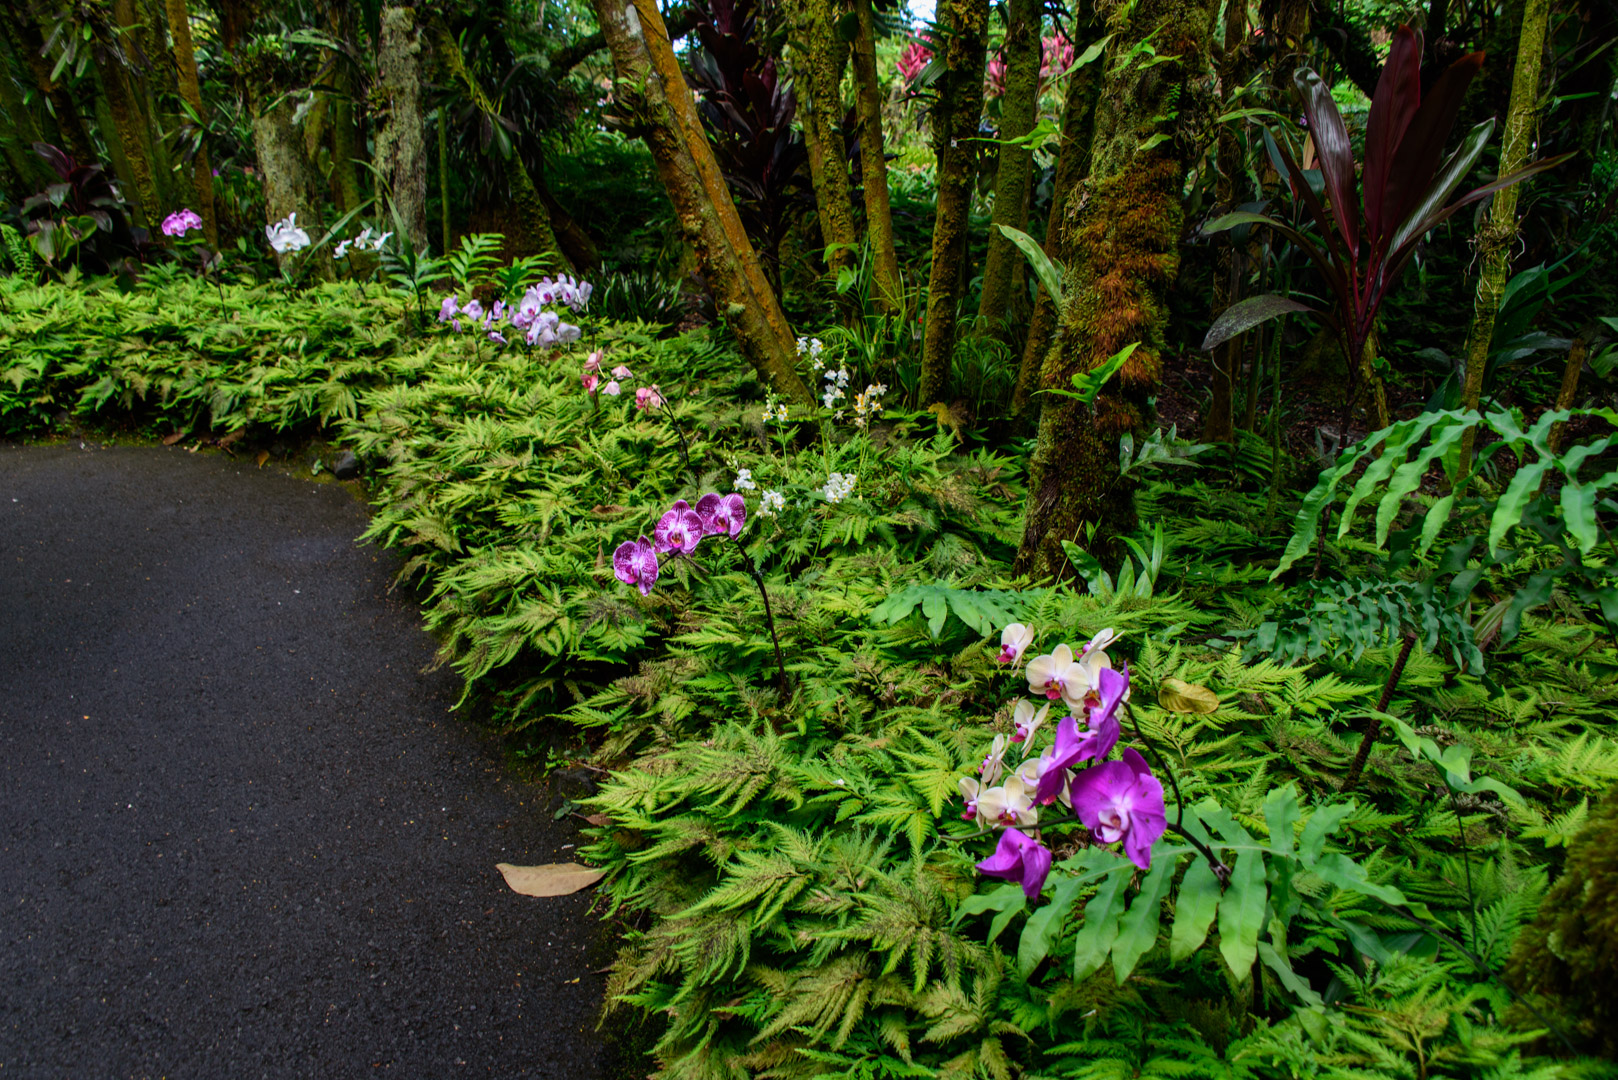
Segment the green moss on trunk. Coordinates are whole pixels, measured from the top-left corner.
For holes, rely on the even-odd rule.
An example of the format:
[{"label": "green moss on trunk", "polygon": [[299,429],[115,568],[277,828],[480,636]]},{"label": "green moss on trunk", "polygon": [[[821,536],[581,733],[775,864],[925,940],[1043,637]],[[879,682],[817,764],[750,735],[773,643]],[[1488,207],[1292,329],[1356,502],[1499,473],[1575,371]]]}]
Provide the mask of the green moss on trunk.
[{"label": "green moss on trunk", "polygon": [[1036,114],[1042,46],[1040,35],[1043,4],[1038,0],[1009,0],[1009,22],[1004,46],[1006,69],[999,138],[994,210],[988,241],[979,314],[982,332],[998,333],[1010,300],[1014,269],[1025,257],[999,229],[999,224],[1026,231],[1032,156],[1031,149],[1005,144],[1005,140],[1021,138],[1033,129]]},{"label": "green moss on trunk", "polygon": [[[1112,44],[1096,119],[1091,176],[1064,205],[1065,225],[1076,256],[1063,306],[1057,338],[1041,369],[1042,386],[1066,386],[1074,373],[1092,370],[1132,341],[1142,344],[1089,410],[1072,399],[1053,398],[1043,407],[1035,453],[1030,464],[1030,492],[1017,567],[1038,576],[1060,576],[1068,565],[1060,543],[1069,539],[1110,558],[1117,535],[1134,527],[1133,490],[1118,468],[1118,438],[1149,420],[1149,403],[1159,378],[1168,293],[1178,270],[1183,185],[1189,159],[1198,149],[1179,118],[1182,99],[1205,68],[1216,5],[1210,0],[1144,0],[1132,9],[1117,11]],[[1150,33],[1158,56],[1175,56],[1173,61],[1148,65],[1131,50]]]},{"label": "green moss on trunk", "polygon": [[838,13],[831,0],[797,0],[789,7],[794,25],[793,66],[806,108],[803,123],[823,244],[836,247],[827,260],[833,270],[853,264],[858,237],[853,219],[848,161],[839,125],[843,114],[840,86],[849,55],[849,44],[837,33]]},{"label": "green moss on trunk", "polygon": [[857,32],[853,50],[856,103],[858,113],[867,237],[871,248],[877,300],[881,309],[891,313],[899,308],[902,288],[895,247],[881,117],[882,95],[877,77],[871,0],[856,0]]},{"label": "green moss on trunk", "polygon": [[957,310],[971,269],[965,265],[968,219],[976,167],[978,125],[982,110],[984,66],[988,18],[988,0],[944,0],[938,5],[937,16],[947,35],[942,55],[946,70],[939,82],[939,98],[934,110],[934,143],[937,162],[937,204],[932,240],[928,298],[919,391],[923,405],[945,401],[950,393],[950,373],[956,334]]},{"label": "green moss on trunk", "polygon": [[382,9],[377,47],[375,90],[385,111],[375,139],[374,162],[379,174],[387,182],[409,241],[418,248],[427,243],[426,200],[427,157],[421,100],[422,88],[422,44],[413,8],[394,6]]}]

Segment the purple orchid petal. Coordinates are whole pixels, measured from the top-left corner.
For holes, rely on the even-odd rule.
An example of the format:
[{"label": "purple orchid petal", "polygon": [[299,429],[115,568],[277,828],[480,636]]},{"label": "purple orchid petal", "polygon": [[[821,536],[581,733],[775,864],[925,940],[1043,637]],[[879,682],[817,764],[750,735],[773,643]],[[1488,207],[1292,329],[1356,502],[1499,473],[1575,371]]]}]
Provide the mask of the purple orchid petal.
[{"label": "purple orchid petal", "polygon": [[724,533],[727,527],[726,523],[720,520],[722,509],[721,497],[713,492],[701,497],[696,505],[695,510],[702,522],[704,535],[715,535]]},{"label": "purple orchid petal", "polygon": [[1080,734],[1075,720],[1070,716],[1059,720],[1052,750],[1045,755],[1045,765],[1033,800],[1040,805],[1047,805],[1055,800],[1064,783],[1066,770],[1078,759],[1085,748],[1086,737]]},{"label": "purple orchid petal", "polygon": [[654,530],[654,544],[656,551],[665,553],[678,550],[683,554],[690,554],[704,536],[704,525],[701,518],[684,499],[675,502],[669,511],[662,516]]},{"label": "purple orchid petal", "polygon": [[635,541],[626,541],[615,550],[613,561],[615,577],[626,584],[636,585],[643,596],[649,594],[658,577],[659,570],[656,552],[643,534]]},{"label": "purple orchid petal", "polygon": [[1016,828],[1007,828],[1001,835],[994,854],[976,865],[976,869],[985,876],[1020,882],[1029,901],[1038,899],[1052,863],[1051,852]]},{"label": "purple orchid petal", "polygon": [[739,534],[746,522],[746,506],[744,498],[738,494],[731,493],[724,496],[721,501],[727,512],[728,534],[733,537]]}]

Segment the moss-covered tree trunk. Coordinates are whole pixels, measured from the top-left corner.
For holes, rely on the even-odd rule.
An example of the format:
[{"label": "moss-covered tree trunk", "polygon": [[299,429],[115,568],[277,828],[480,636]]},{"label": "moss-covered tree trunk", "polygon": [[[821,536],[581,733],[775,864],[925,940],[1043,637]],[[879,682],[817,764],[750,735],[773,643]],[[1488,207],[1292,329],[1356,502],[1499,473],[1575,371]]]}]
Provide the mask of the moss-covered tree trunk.
[{"label": "moss-covered tree trunk", "polygon": [[1032,149],[1007,143],[1025,136],[1033,129],[1037,109],[1042,47],[1041,32],[1043,5],[1041,0],[1008,0],[1008,27],[1003,47],[1006,66],[1000,128],[994,203],[978,315],[982,332],[999,334],[1011,296],[1015,267],[1025,260],[1019,248],[999,230],[1000,225],[1026,231],[1032,162]]},{"label": "moss-covered tree trunk", "polygon": [[[0,144],[10,176],[6,182],[6,194],[13,204],[57,181],[55,173],[30,149],[34,142],[43,140],[43,134],[36,123],[34,114],[24,106],[22,94],[4,67],[0,67]],[[0,38],[0,65],[10,65],[13,47],[8,36]]]},{"label": "moss-covered tree trunk", "polygon": [[789,9],[794,23],[793,67],[804,108],[803,126],[823,243],[831,250],[826,260],[833,271],[853,264],[858,240],[853,215],[848,161],[840,126],[843,113],[840,86],[849,55],[849,44],[838,34],[838,13],[832,0],[794,0]]},{"label": "moss-covered tree trunk", "polygon": [[[1517,237],[1516,207],[1522,184],[1516,184],[1494,194],[1479,236],[1480,275],[1475,295],[1474,314],[1467,342],[1465,379],[1462,397],[1463,408],[1474,409],[1479,405],[1495,321],[1508,277],[1510,251]],[[1525,166],[1533,142],[1539,95],[1541,63],[1550,8],[1549,0],[1527,0],[1524,6],[1498,175],[1513,173]],[[1463,476],[1471,464],[1476,427],[1463,434],[1460,458]]]},{"label": "moss-covered tree trunk", "polygon": [[689,89],[680,70],[655,0],[636,0],[625,7],[614,0],[595,0],[595,10],[613,56],[616,75],[615,96],[629,113],[652,154],[687,241],[691,243],[720,311],[730,324],[746,357],[766,384],[795,401],[810,404],[814,398],[795,370],[794,338],[748,238],[709,145]]},{"label": "moss-covered tree trunk", "polygon": [[81,163],[91,163],[98,159],[84,123],[83,116],[67,85],[50,77],[52,63],[43,55],[44,41],[39,26],[30,18],[20,17],[0,18],[0,32],[4,33],[32,76],[35,87],[50,103],[49,115],[53,118],[58,146]]},{"label": "moss-covered tree trunk", "polygon": [[[1093,61],[1074,74],[1067,89],[1061,124],[1061,136],[1043,247],[1044,253],[1056,263],[1065,266],[1071,262],[1074,254],[1065,239],[1064,206],[1079,182],[1089,174],[1096,110],[1100,92],[1102,68]],[[1040,371],[1060,317],[1055,299],[1042,287],[1038,290],[1013,396],[1012,413],[1024,424],[1030,414],[1037,418],[1039,403],[1033,397]]]},{"label": "moss-covered tree trunk", "polygon": [[[419,249],[428,242],[426,213],[427,156],[421,98],[423,81],[422,60],[423,43],[413,8],[392,5],[381,12],[376,53],[376,84],[385,112],[375,137],[374,166],[389,190],[400,220],[408,232],[408,242]],[[439,51],[441,60],[451,51],[458,58],[459,48]]]},{"label": "moss-covered tree trunk", "polygon": [[[178,90],[181,96],[202,123],[207,120],[201,96],[188,8],[186,0],[166,0],[168,18]],[[218,231],[214,205],[211,166],[205,139],[200,144],[192,162],[192,184],[197,202],[195,209],[204,221],[204,235],[210,244],[218,246]]]},{"label": "moss-covered tree trunk", "polygon": [[[1088,410],[1076,400],[1054,396],[1043,408],[1030,473],[1029,496],[1017,567],[1038,577],[1059,577],[1067,564],[1061,541],[1072,541],[1110,556],[1113,537],[1134,527],[1133,490],[1119,471],[1118,438],[1148,421],[1149,399],[1159,379],[1169,292],[1178,270],[1184,178],[1196,145],[1178,116],[1206,67],[1216,5],[1213,0],[1141,0],[1135,7],[1115,9],[1103,88],[1097,110],[1090,176],[1064,206],[1065,226],[1076,255],[1065,296],[1058,335],[1043,364],[1040,381],[1043,387],[1066,387],[1075,373],[1092,370],[1131,342],[1141,345]],[[1149,64],[1133,50],[1149,34],[1158,56],[1175,60]]]},{"label": "moss-covered tree trunk", "polygon": [[[322,217],[318,178],[307,161],[303,139],[293,123],[295,104],[284,94],[282,80],[269,74],[271,68],[279,69],[279,63],[272,60],[244,73],[252,122],[253,145],[265,196],[267,224],[273,224],[296,212],[298,225],[316,242],[320,238]],[[323,281],[333,277],[330,258],[317,255],[307,260],[312,273]],[[288,258],[309,258],[305,256],[277,256],[279,264],[285,265]]]},{"label": "moss-covered tree trunk", "polygon": [[902,290],[895,246],[882,125],[882,94],[877,74],[874,39],[874,21],[871,0],[855,0],[857,30],[853,48],[853,65],[859,132],[867,238],[870,245],[879,310],[892,313],[900,307]]},{"label": "moss-covered tree trunk", "polygon": [[[1203,440],[1210,443],[1228,443],[1234,440],[1234,405],[1236,381],[1240,373],[1241,334],[1215,349],[1212,358],[1211,399],[1208,413],[1204,420]],[[1227,3],[1223,23],[1224,54],[1219,69],[1221,90],[1228,102],[1243,82],[1247,33],[1247,11],[1244,3]],[[1237,181],[1243,169],[1241,127],[1234,123],[1220,124],[1216,144],[1216,199],[1220,214],[1234,210],[1237,199]],[[1241,253],[1237,251],[1229,232],[1220,241],[1214,280],[1212,311],[1215,316],[1240,299]]]},{"label": "moss-covered tree trunk", "polygon": [[[514,152],[503,164],[508,184],[519,254],[547,256],[553,271],[573,271],[572,263],[562,249],[552,228],[549,208],[519,154]],[[493,102],[467,66],[459,44],[444,25],[434,28],[439,62],[446,76],[456,84],[473,106],[493,123],[498,123],[498,112]],[[423,151],[421,166],[421,224],[420,243],[426,243],[425,207],[426,173],[424,132],[418,144]]]},{"label": "moss-covered tree trunk", "polygon": [[933,114],[935,156],[937,160],[937,203],[932,239],[928,297],[921,366],[919,395],[924,406],[946,400],[950,392],[950,379],[959,305],[971,274],[967,261],[968,217],[976,171],[978,126],[982,111],[984,71],[989,9],[987,0],[941,0],[936,13],[946,36],[941,55],[945,70],[937,84],[939,93]]}]

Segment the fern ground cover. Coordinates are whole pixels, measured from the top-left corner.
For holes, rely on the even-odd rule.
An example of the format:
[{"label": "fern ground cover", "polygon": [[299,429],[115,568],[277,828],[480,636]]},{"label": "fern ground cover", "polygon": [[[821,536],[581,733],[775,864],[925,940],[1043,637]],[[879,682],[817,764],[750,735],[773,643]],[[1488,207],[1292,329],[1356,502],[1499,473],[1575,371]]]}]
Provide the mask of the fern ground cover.
[{"label": "fern ground cover", "polygon": [[[1301,495],[1257,475],[1187,465],[1189,447],[1163,435],[1127,452],[1141,529],[1105,559],[1072,544],[1072,572],[1056,582],[1017,576],[1012,567],[1026,495],[1025,446],[990,446],[925,414],[871,413],[863,426],[774,401],[713,330],[672,337],[646,325],[581,316],[582,341],[557,350],[497,347],[479,335],[422,327],[397,295],[332,284],[294,293],[175,279],[122,291],[0,283],[0,423],[10,435],[43,431],[58,412],[167,431],[321,434],[352,448],[369,466],[375,510],[368,536],[401,550],[445,658],[507,729],[565,733],[609,778],[583,809],[598,816],[584,857],[607,870],[600,907],[623,931],[606,1010],[652,1021],[660,1076],[954,1076],[1483,1077],[1603,1075],[1589,1012],[1509,974],[1557,948],[1537,924],[1548,893],[1618,773],[1618,664],[1610,631],[1576,590],[1599,576],[1562,569],[1500,629],[1521,589],[1571,557],[1560,534],[1507,523],[1514,547],[1453,549],[1505,503],[1528,522],[1528,501],[1480,478],[1471,518],[1456,511],[1417,544],[1433,498],[1405,486],[1376,529],[1295,530]],[[1027,676],[995,661],[1002,629],[1031,627],[1037,653],[1113,631],[1112,660],[1131,672],[1124,740],[1152,748],[1175,778],[1168,813],[1216,857],[1217,873],[1179,833],[1158,840],[1151,871],[1138,870],[1071,821],[1047,830],[1056,865],[1039,900],[976,873],[993,840],[962,818],[961,779],[976,773],[995,736],[1011,736]],[[748,507],[739,541],[665,559],[657,587],[644,593],[618,578],[613,553],[654,529],[673,501],[733,491]],[[629,371],[619,396],[585,392],[589,353]],[[1440,603],[1460,574],[1499,608],[1493,618]],[[818,382],[836,358],[804,350],[802,375]],[[656,387],[659,405],[637,408],[634,389]],[[1572,545],[1599,572],[1601,554]]]}]

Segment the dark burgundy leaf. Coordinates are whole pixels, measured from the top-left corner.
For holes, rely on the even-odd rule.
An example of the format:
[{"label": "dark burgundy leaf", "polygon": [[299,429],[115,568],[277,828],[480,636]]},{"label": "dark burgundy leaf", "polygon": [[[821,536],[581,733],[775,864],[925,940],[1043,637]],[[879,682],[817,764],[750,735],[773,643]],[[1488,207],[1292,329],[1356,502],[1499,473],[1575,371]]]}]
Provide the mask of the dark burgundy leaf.
[{"label": "dark burgundy leaf", "polygon": [[44,142],[34,142],[31,146],[37,155],[47,162],[62,180],[69,180],[76,164],[73,159],[57,148]]},{"label": "dark burgundy leaf", "polygon": [[1324,178],[1334,220],[1351,264],[1357,260],[1359,237],[1355,164],[1350,139],[1329,88],[1312,69],[1302,68],[1294,75],[1294,82],[1300,94]]},{"label": "dark burgundy leaf", "polygon": [[1396,33],[1371,105],[1366,136],[1365,164],[1362,183],[1367,231],[1373,248],[1398,224],[1398,218],[1389,219],[1385,211],[1386,185],[1395,152],[1420,106],[1421,97],[1420,80],[1421,36],[1405,24]]},{"label": "dark burgundy leaf", "polygon": [[1383,220],[1389,233],[1407,218],[1431,185],[1467,88],[1481,66],[1484,54],[1477,52],[1460,58],[1442,74],[1422,103],[1397,147],[1387,177]]}]

